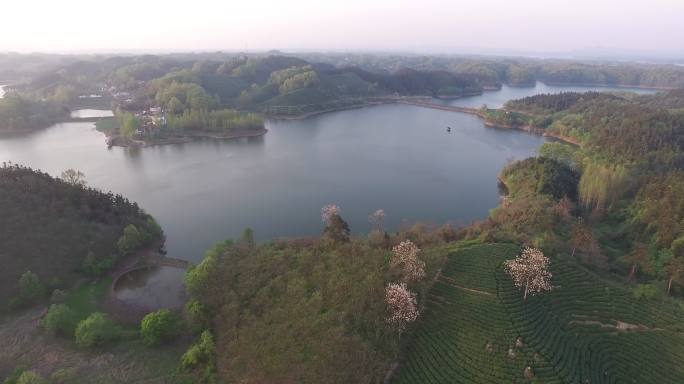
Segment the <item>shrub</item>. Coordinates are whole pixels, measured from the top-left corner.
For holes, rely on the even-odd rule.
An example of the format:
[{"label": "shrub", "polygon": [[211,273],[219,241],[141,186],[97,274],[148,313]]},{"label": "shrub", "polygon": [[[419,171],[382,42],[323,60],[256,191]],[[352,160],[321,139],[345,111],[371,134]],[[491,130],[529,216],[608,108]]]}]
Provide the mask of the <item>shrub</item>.
[{"label": "shrub", "polygon": [[639,299],[649,299],[654,297],[657,293],[657,287],[652,284],[638,284],[633,290],[633,294],[634,298]]},{"label": "shrub", "polygon": [[64,288],[64,281],[58,277],[55,276],[50,279],[47,285],[47,287],[49,291],[53,291],[57,289]]},{"label": "shrub", "polygon": [[200,294],[206,288],[209,283],[210,278],[217,270],[219,263],[219,259],[225,250],[227,250],[232,244],[231,240],[226,242],[217,244],[206,252],[205,257],[202,262],[195,266],[191,266],[186,273],[184,281],[187,291],[191,294],[195,295]]},{"label": "shrub", "polygon": [[214,347],[215,347],[212,334],[209,330],[205,330],[201,335],[199,341],[191,346],[183,355],[181,359],[181,367],[186,370],[189,370],[210,362],[214,352]]},{"label": "shrub", "polygon": [[63,291],[59,289],[55,289],[52,293],[50,297],[50,303],[55,304],[63,303],[66,298],[66,293]]},{"label": "shrub", "polygon": [[156,345],[172,339],[178,335],[180,320],[177,315],[166,309],[163,309],[147,314],[143,319],[141,323],[141,333],[144,343],[149,346]]},{"label": "shrub", "polygon": [[96,256],[93,252],[89,251],[87,255],[83,261],[81,267],[82,271],[87,275],[96,277],[101,276],[106,272],[111,269],[114,264],[116,260],[114,256],[110,256],[99,259]]},{"label": "shrub", "polygon": [[134,224],[128,224],[124,229],[123,234],[117,242],[117,246],[121,255],[127,255],[131,253],[143,243],[143,235]]},{"label": "shrub", "polygon": [[7,376],[6,376],[2,383],[5,384],[16,384],[19,378],[26,370],[26,368],[22,366],[18,366],[14,368],[14,370]]},{"label": "shrub", "polygon": [[87,318],[81,321],[76,328],[75,334],[76,344],[81,347],[90,347],[102,345],[115,339],[119,336],[119,330],[115,323],[106,315],[102,313],[93,313]]},{"label": "shrub", "polygon": [[9,310],[14,310],[18,309],[22,307],[26,304],[24,300],[20,297],[14,297],[9,301],[8,306]]},{"label": "shrub", "polygon": [[46,315],[41,321],[41,325],[45,330],[51,334],[60,334],[66,337],[74,333],[74,325],[76,317],[75,313],[65,304],[52,304],[50,307]]},{"label": "shrub", "polygon": [[210,319],[205,305],[197,300],[189,300],[186,305],[185,308],[188,319],[192,328],[193,332],[197,332],[202,331],[208,327]]},{"label": "shrub", "polygon": [[147,237],[148,237],[147,242],[163,237],[163,231],[161,227],[152,216],[148,216],[146,223]]},{"label": "shrub", "polygon": [[241,239],[241,243],[245,245],[250,247],[254,247],[256,243],[255,244],[254,235],[254,231],[250,228],[245,228],[242,234]]},{"label": "shrub", "polygon": [[75,372],[73,368],[61,368],[52,373],[50,377],[50,383],[55,384],[68,384],[74,382]]},{"label": "shrub", "polygon": [[323,234],[324,238],[333,243],[346,243],[350,241],[350,229],[347,223],[342,219],[340,215],[335,213],[330,216]]},{"label": "shrub", "polygon": [[44,378],[34,371],[28,370],[30,371],[25,371],[21,374],[15,384],[47,384],[47,382]]},{"label": "shrub", "polygon": [[30,302],[38,299],[44,294],[45,290],[37,275],[30,271],[26,271],[20,278],[19,282],[20,292],[21,297],[25,300]]}]

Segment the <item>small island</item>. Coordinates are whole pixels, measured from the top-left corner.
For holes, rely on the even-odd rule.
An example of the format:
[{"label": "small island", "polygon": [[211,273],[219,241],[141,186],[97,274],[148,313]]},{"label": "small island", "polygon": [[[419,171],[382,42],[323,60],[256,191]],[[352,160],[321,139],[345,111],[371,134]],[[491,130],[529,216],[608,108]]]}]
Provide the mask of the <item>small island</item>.
[{"label": "small island", "polygon": [[101,119],[96,122],[96,128],[106,134],[106,142],[107,146],[138,147],[182,143],[204,138],[218,140],[227,140],[262,136],[268,131],[264,126],[264,119],[259,115],[251,113],[245,113],[228,109],[211,111],[205,110],[187,110],[181,115],[168,114],[165,110],[159,107],[153,107],[136,113],[126,112],[119,112],[113,117]]}]

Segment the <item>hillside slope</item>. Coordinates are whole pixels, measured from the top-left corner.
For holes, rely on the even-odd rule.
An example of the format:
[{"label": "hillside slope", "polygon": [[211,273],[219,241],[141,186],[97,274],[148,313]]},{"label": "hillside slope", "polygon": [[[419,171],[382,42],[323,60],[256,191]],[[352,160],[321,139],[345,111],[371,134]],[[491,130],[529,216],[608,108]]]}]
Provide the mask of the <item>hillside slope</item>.
[{"label": "hillside slope", "polygon": [[555,289],[546,295],[531,298],[526,305],[501,266],[503,261],[516,256],[519,247],[505,244],[484,244],[462,249],[451,255],[437,283],[431,291],[426,310],[394,383],[502,383],[521,382],[529,377],[544,383],[684,383],[684,327],[679,320],[684,316],[684,309],[669,299],[635,299],[632,293],[619,284],[601,278],[573,261],[553,259],[551,265]]},{"label": "hillside slope", "polygon": [[91,254],[91,265],[103,262],[102,266],[113,263],[119,256],[120,250],[117,243],[127,225],[132,224],[142,231],[157,224],[137,205],[120,196],[75,184],[71,184],[41,172],[18,166],[5,164],[0,171],[0,257],[0,311],[6,309],[8,302],[19,295],[19,279],[27,270],[35,273],[45,288],[51,289],[69,286],[82,275],[85,259]]}]

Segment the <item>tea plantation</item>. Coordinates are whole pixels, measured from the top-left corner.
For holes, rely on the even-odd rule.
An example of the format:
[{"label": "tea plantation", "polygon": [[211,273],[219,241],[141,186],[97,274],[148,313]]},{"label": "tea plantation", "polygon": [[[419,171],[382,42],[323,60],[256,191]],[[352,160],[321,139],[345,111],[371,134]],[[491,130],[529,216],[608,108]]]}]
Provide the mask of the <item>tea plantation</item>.
[{"label": "tea plantation", "polygon": [[684,383],[684,306],[668,298],[635,299],[628,286],[602,278],[572,260],[552,258],[551,266],[554,290],[544,295],[531,298],[524,304],[521,295],[503,269],[503,261],[515,257],[520,248],[510,244],[482,244],[460,249],[452,253],[440,277],[431,290],[427,304],[393,382],[398,383],[579,383]]}]

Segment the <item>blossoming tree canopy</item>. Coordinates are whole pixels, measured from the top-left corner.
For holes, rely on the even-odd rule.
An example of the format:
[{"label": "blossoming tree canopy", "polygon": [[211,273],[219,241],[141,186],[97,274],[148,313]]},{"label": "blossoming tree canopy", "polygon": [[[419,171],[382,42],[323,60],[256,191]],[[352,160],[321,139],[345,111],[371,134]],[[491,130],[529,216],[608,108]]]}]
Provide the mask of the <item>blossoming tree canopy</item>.
[{"label": "blossoming tree canopy", "polygon": [[369,216],[369,220],[375,229],[381,231],[383,230],[383,222],[386,215],[384,211],[385,210],[379,209],[375,211]]},{"label": "blossoming tree canopy", "polygon": [[391,264],[394,267],[401,267],[402,269],[404,279],[408,282],[418,281],[425,276],[425,270],[424,272],[425,263],[417,257],[420,250],[414,243],[409,240],[404,240],[392,249],[393,253]]},{"label": "blossoming tree canopy", "polygon": [[399,329],[399,331],[403,331],[408,324],[416,320],[418,316],[417,302],[415,293],[410,292],[405,283],[391,283],[386,286],[385,298],[390,314],[386,321]]},{"label": "blossoming tree canopy", "polygon": [[331,217],[335,215],[340,215],[340,210],[339,206],[333,204],[329,204],[324,206],[321,210],[321,217],[323,222],[327,224],[329,224]]},{"label": "blossoming tree canopy", "polygon": [[551,281],[552,275],[549,269],[550,260],[539,249],[527,247],[523,249],[522,253],[513,260],[509,260],[505,262],[505,268],[507,272],[511,277],[516,287],[520,289],[524,290],[524,301],[527,301],[528,294],[533,295],[553,290],[552,289]]}]

